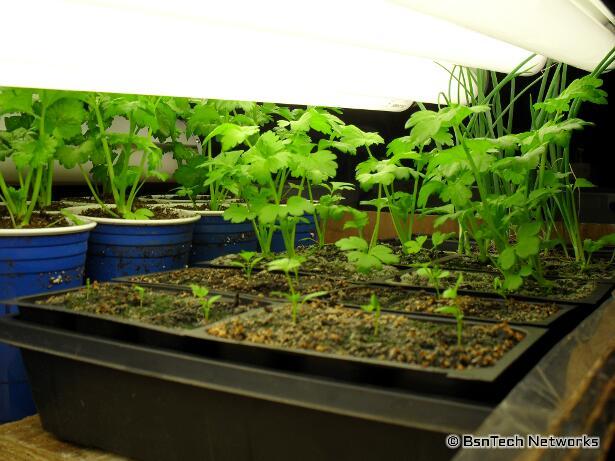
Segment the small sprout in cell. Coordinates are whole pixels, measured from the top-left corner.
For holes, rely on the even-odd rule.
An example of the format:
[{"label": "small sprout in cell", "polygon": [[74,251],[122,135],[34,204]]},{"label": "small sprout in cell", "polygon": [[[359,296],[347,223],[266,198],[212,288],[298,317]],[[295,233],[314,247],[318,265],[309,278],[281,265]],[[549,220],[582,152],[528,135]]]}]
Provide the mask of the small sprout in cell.
[{"label": "small sprout in cell", "polygon": [[299,310],[303,305],[307,301],[326,295],[328,291],[319,291],[303,295],[295,288],[298,283],[298,271],[305,258],[299,257],[283,258],[272,261],[268,264],[268,271],[280,271],[284,272],[289,288],[289,292],[271,292],[275,296],[279,296],[288,300],[291,306],[292,323],[296,323]]},{"label": "small sprout in cell", "polygon": [[89,298],[91,291],[91,282],[89,277],[87,278],[86,279],[86,301],[90,299]]},{"label": "small sprout in cell", "polygon": [[[588,269],[590,265],[590,261],[592,256],[596,251],[600,250],[606,246],[611,245],[615,245],[615,232],[604,236],[598,240],[594,241],[590,239],[585,239],[583,243],[583,248],[586,254],[586,258],[584,263],[582,265],[582,270],[584,271]],[[611,264],[615,256],[615,251],[614,251],[610,261]]]},{"label": "small sprout in cell", "polygon": [[462,337],[463,321],[464,316],[462,310],[458,306],[454,305],[448,305],[450,306],[445,306],[437,308],[435,312],[454,316],[456,320],[457,341],[457,345],[461,348],[462,340],[461,342]]},{"label": "small sprout in cell", "polygon": [[427,240],[427,236],[421,235],[422,236],[417,236],[415,240],[410,240],[404,243],[403,248],[406,254],[410,255],[419,253],[423,248],[423,246]]},{"label": "small sprout in cell", "polygon": [[209,296],[209,288],[195,284],[190,285],[192,292],[193,296],[199,299],[200,305],[206,321],[208,321],[210,315],[211,309],[216,302],[221,298],[221,295],[217,295]]},{"label": "small sprout in cell", "polygon": [[374,335],[377,336],[379,331],[379,323],[381,311],[381,305],[376,295],[372,292],[370,299],[370,303],[366,305],[361,305],[361,309],[366,312],[373,314],[373,323]]},{"label": "small sprout in cell", "polygon": [[135,285],[133,288],[138,294],[140,304],[140,308],[143,308],[144,299],[145,295],[145,288],[142,287],[138,285]]},{"label": "small sprout in cell", "polygon": [[442,297],[445,298],[450,299],[454,299],[457,297],[457,293],[459,288],[463,282],[463,276],[464,275],[460,274],[459,275],[456,282],[454,286],[448,288],[442,293]]},{"label": "small sprout in cell", "polygon": [[450,271],[444,270],[436,266],[434,267],[430,267],[428,262],[421,267],[417,269],[416,274],[421,277],[428,279],[429,283],[434,287],[436,291],[437,297],[440,297],[440,280],[449,276],[450,276]]},{"label": "small sprout in cell", "polygon": [[504,298],[505,300],[507,297],[507,291],[504,287],[504,283],[501,278],[496,276],[493,280],[493,285],[494,291]]},{"label": "small sprout in cell", "polygon": [[258,256],[257,257],[258,253],[253,251],[243,251],[239,253],[241,260],[231,262],[231,265],[242,268],[247,279],[249,280],[255,267],[259,262],[263,260],[263,256]]},{"label": "small sprout in cell", "polygon": [[436,231],[432,234],[431,238],[432,242],[432,251],[434,251],[439,247],[447,240],[455,236],[455,232],[446,233],[442,233],[438,231]]}]

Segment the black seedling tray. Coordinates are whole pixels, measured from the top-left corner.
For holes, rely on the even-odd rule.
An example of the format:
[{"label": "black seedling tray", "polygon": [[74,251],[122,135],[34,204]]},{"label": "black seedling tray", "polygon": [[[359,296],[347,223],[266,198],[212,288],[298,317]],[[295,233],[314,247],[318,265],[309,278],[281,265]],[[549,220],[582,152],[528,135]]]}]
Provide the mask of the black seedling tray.
[{"label": "black seedling tray", "polygon": [[[511,293],[506,296],[509,298],[533,302],[554,303],[565,305],[576,305],[576,304],[593,306],[595,307],[609,297],[611,292],[614,288],[613,283],[606,281],[596,281],[596,287],[590,295],[574,300],[557,298],[555,295],[552,297],[545,297],[526,295]],[[383,286],[399,287],[403,287],[416,290],[422,290],[436,293],[435,287],[415,285],[402,282],[398,282],[387,279],[380,279],[368,282],[371,284]],[[480,291],[463,289],[459,288],[457,292],[460,294],[488,298],[501,298],[501,295],[493,291]],[[485,271],[467,270],[457,271],[460,272],[474,272],[485,273]],[[399,274],[399,277],[403,276],[404,272]]]},{"label": "black seedling tray", "polygon": [[[221,338],[215,338],[220,344],[220,358],[260,366],[269,366],[273,363],[285,369],[290,363],[295,371],[336,379],[351,381],[357,384],[364,384],[447,396],[475,401],[495,402],[502,398],[512,387],[535,364],[535,356],[528,354],[545,333],[545,329],[529,327],[513,327],[526,335],[524,339],[511,350],[493,366],[460,370],[453,370],[392,362],[298,349],[293,349]],[[448,324],[454,330],[456,320],[448,318],[429,318],[395,312],[389,312],[394,315],[403,315],[417,321]],[[490,325],[490,322],[476,321],[468,321],[463,325]],[[239,316],[258,315],[257,310],[244,313]],[[205,332],[204,337],[210,337]]]},{"label": "black seedling tray", "polygon": [[[170,328],[112,315],[77,311],[55,305],[41,304],[36,303],[51,296],[85,289],[84,286],[70,289],[60,290],[16,298],[13,302],[19,307],[19,318],[25,321],[47,326],[85,334],[155,347],[168,348],[183,351],[201,350],[198,342],[192,337],[185,334],[192,329]],[[271,302],[241,295],[237,293],[228,293],[217,291],[211,291],[209,295],[221,295],[223,301],[245,302],[252,303],[256,302],[261,306],[271,305]],[[190,292],[190,289],[173,286],[168,287],[152,284],[142,284],[158,291],[167,291],[171,292],[184,291]]]},{"label": "black seedling tray", "polygon": [[[133,279],[138,276],[124,276],[113,279],[109,282],[127,283],[139,285],[146,287],[160,287],[166,289],[185,291],[184,290],[190,289],[189,285],[151,282],[141,282]],[[192,269],[232,270],[237,271],[242,271],[242,269],[236,266],[222,265],[212,265],[207,262],[199,262],[189,268]],[[299,271],[298,276],[314,276],[316,275],[326,280],[339,280],[339,278],[325,275],[322,275],[315,271]],[[169,270],[149,273],[143,275],[152,276],[175,272],[182,269],[175,269],[173,270]],[[267,272],[263,269],[257,269],[255,268],[252,273]],[[355,281],[350,281],[347,283],[356,284],[363,284],[367,282]],[[283,274],[283,271],[270,271],[273,273]],[[241,294],[246,296],[246,297],[255,295]],[[230,296],[231,292],[225,292]]]},{"label": "black seedling tray", "polygon": [[[35,301],[50,296],[46,294],[39,296],[23,297],[14,301],[20,311],[20,320],[73,332],[146,346],[163,348],[192,354],[207,358],[274,369],[286,372],[295,372],[327,379],[334,379],[361,385],[374,385],[386,388],[434,394],[485,402],[495,402],[502,398],[510,389],[535,363],[538,355],[527,353],[545,333],[545,329],[528,327],[513,327],[525,334],[525,338],[493,366],[459,371],[402,364],[391,362],[300,350],[294,350],[228,340],[208,335],[205,330],[212,324],[196,329],[176,329],[154,326],[133,320],[73,311],[57,306],[38,305]],[[455,329],[455,320],[446,318],[427,319],[423,316],[411,315],[417,321],[445,323]],[[483,321],[466,321],[464,325],[491,324]],[[274,302],[260,301],[265,305],[275,306]]]},{"label": "black seedling tray", "polygon": [[[556,328],[565,323],[570,323],[573,317],[577,322],[576,310],[584,307],[572,305],[562,305],[556,304],[558,311],[545,319],[538,321],[521,321],[507,320],[506,322],[513,326],[525,326],[547,328]],[[412,312],[397,310],[390,308],[381,308],[382,312],[394,313],[416,317],[420,317],[433,319],[446,318],[451,318],[451,316],[443,314],[422,312]],[[466,315],[464,315],[464,321],[471,321],[495,323],[495,324],[504,322],[504,320]],[[344,306],[357,309],[361,309],[361,305],[342,301]]]},{"label": "black seedling tray", "polygon": [[147,461],[175,461],[193,459],[224,461],[229,460],[278,461],[295,460],[344,461],[394,459],[407,459],[410,453],[413,460],[448,459],[455,453],[444,444],[447,433],[473,433],[491,411],[491,406],[386,389],[243,365],[87,335],[36,324],[10,316],[0,319],[0,339],[21,348],[43,427],[61,439]]},{"label": "black seedling tray", "polygon": [[[219,268],[232,269],[241,269],[237,266],[228,264],[224,264],[216,263],[212,260],[213,261],[199,261],[191,267]],[[438,264],[443,263],[456,258],[457,256],[456,254],[452,254],[437,258],[430,262],[433,264]],[[389,265],[399,269],[407,269],[416,266],[412,264],[408,264],[395,263]],[[317,270],[302,269],[299,273],[310,274],[319,274]],[[255,272],[256,271],[266,270],[263,264],[255,268]]]},{"label": "black seedling tray", "polygon": [[[552,301],[547,304],[556,304],[559,310],[547,318],[539,321],[528,322],[508,321],[511,325],[551,328],[560,327],[564,324],[575,323],[586,315],[580,315],[579,311],[586,307],[570,304],[557,304]],[[138,282],[131,280],[132,276],[115,278],[112,282],[126,283],[170,290],[184,291],[189,289],[189,285],[179,285],[163,283]],[[357,281],[350,281],[350,285],[379,288],[388,287],[415,292],[420,291],[435,293],[432,289],[420,287],[394,286]],[[260,296],[239,292],[226,293],[227,296],[240,296],[244,299],[261,300],[273,303],[287,302],[285,299],[266,296]],[[384,308],[381,311],[427,318],[452,318],[444,314],[416,312],[409,312]],[[501,323],[501,320],[469,316],[465,316],[465,320],[471,320],[480,322]],[[241,270],[235,267],[199,266],[210,269],[228,269]],[[343,301],[340,303],[351,308],[360,307],[360,305]],[[175,272],[171,270],[148,274],[153,275]],[[497,297],[487,297],[500,303],[505,301]],[[314,275],[311,273],[300,273],[300,275]],[[321,299],[327,299],[326,295]],[[520,301],[524,300],[513,298]]]}]

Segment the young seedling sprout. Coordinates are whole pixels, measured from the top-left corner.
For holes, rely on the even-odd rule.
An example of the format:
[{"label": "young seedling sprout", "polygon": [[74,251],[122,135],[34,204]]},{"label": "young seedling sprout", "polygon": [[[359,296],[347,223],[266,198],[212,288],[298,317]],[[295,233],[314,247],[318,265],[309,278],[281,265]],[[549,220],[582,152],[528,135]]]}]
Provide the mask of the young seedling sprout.
[{"label": "young seedling sprout", "polygon": [[431,247],[432,252],[434,251],[443,244],[446,240],[455,236],[455,232],[446,233],[442,233],[438,231],[436,231],[432,234],[431,238],[432,242],[432,249]]},{"label": "young seedling sprout", "polygon": [[[457,330],[457,345],[461,348],[461,341],[463,324],[463,320],[464,316],[462,310],[456,305],[448,305],[436,309],[436,312],[451,315],[455,317],[457,324],[456,326]],[[454,286],[447,289],[443,292],[443,298],[452,299],[456,299],[459,287],[463,281],[463,276],[460,274]]]},{"label": "young seedling sprout", "polygon": [[373,320],[374,336],[377,336],[379,331],[379,322],[381,311],[381,306],[379,301],[374,293],[372,293],[370,299],[370,303],[366,305],[361,305],[361,309],[368,313],[373,313]]},{"label": "young seedling sprout", "polygon": [[217,295],[209,296],[209,289],[203,286],[195,284],[190,285],[192,292],[193,296],[199,299],[201,306],[202,311],[207,322],[209,319],[211,309],[216,302],[221,298],[221,295]]},{"label": "young seedling sprout", "polygon": [[430,267],[429,266],[430,263],[426,263],[417,269],[416,274],[421,277],[428,279],[430,284],[434,287],[436,291],[437,297],[440,297],[440,280],[449,276],[450,272],[449,271],[440,269],[438,266]]},{"label": "young seedling sprout", "polygon": [[304,303],[310,300],[327,294],[327,291],[319,291],[303,295],[295,289],[298,282],[298,271],[305,258],[300,257],[293,257],[291,258],[283,258],[272,261],[268,264],[268,271],[280,271],[284,272],[289,288],[289,292],[273,292],[272,294],[286,298],[290,302],[291,306],[292,322],[296,323],[299,309]]},{"label": "young seedling sprout", "polygon": [[458,306],[454,305],[447,306],[443,306],[436,309],[436,312],[455,316],[456,321],[457,337],[457,345],[461,348],[461,343],[463,324],[463,320],[464,316],[462,310]]},{"label": "young seedling sprout", "polygon": [[460,274],[459,275],[456,282],[454,286],[448,288],[443,292],[442,297],[448,299],[455,299],[457,296],[457,292],[460,286],[463,281],[463,276],[464,275]]},{"label": "young seedling sprout", "polygon": [[423,246],[427,239],[427,236],[421,235],[423,236],[417,236],[416,239],[407,241],[403,244],[403,248],[407,255],[411,255],[419,253],[422,250]]},{"label": "young seedling sprout", "polygon": [[235,261],[231,262],[231,265],[242,268],[247,279],[250,279],[255,266],[261,261],[263,260],[263,256],[256,256],[259,254],[257,252],[249,251],[243,251],[239,253],[241,261]]},{"label": "young seedling sprout", "polygon": [[86,277],[86,301],[89,300],[89,296],[91,291],[91,284],[89,276],[87,279]]},{"label": "young seedling sprout", "polygon": [[138,285],[136,285],[132,288],[138,293],[140,304],[140,308],[143,308],[143,304],[145,295],[145,288],[142,287]]}]

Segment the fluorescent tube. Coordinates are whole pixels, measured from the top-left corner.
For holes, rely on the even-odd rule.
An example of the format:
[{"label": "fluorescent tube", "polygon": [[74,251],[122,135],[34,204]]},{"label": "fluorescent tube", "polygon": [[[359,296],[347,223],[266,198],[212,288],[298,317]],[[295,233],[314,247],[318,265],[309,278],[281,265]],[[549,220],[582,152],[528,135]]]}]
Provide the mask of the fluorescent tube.
[{"label": "fluorescent tube", "polygon": [[411,9],[443,19],[475,31],[588,71],[592,71],[601,60],[615,45],[615,36],[613,24],[613,16],[599,0],[463,0],[395,0]]},{"label": "fluorescent tube", "polygon": [[[442,102],[439,94],[448,90],[450,76],[435,60],[452,70],[450,62],[502,70],[515,66],[529,53],[515,47],[471,33],[449,38],[448,42],[436,38],[448,32],[440,27],[426,32],[422,23],[406,22],[412,15],[401,18],[383,15],[374,5],[391,6],[387,1],[348,2],[344,0],[312,1],[308,9],[296,11],[294,3],[266,0],[255,3],[264,9],[257,16],[249,1],[231,0],[223,2],[136,0],[21,0],[3,5],[5,47],[0,48],[0,85],[246,100],[387,110],[404,110],[413,101]],[[395,6],[395,12],[408,12],[408,8]],[[463,60],[452,59],[457,51],[463,54]],[[396,43],[403,35],[415,39]],[[346,6],[347,17],[341,17],[341,6]],[[335,28],[336,17],[341,26]],[[454,25],[453,30],[464,30]]]}]

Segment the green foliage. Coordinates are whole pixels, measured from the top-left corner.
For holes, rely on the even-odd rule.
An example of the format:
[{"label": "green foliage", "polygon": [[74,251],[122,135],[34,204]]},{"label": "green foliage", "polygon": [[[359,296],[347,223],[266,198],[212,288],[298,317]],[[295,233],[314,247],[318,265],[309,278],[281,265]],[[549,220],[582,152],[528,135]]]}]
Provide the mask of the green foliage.
[{"label": "green foliage", "polygon": [[607,104],[606,95],[606,91],[599,89],[602,84],[602,80],[591,75],[587,75],[571,82],[561,94],[555,97],[547,99],[543,102],[534,104],[534,110],[543,109],[548,113],[560,113],[569,111],[571,102],[576,100],[581,102],[586,101],[596,104]]},{"label": "green foliage", "polygon": [[[180,133],[176,123],[181,114],[188,108],[187,101],[177,98],[131,95],[116,95],[92,93],[83,93],[82,98],[86,105],[87,131],[61,150],[60,161],[67,167],[78,166],[96,201],[106,213],[115,217],[119,216],[126,219],[149,219],[154,215],[146,209],[135,209],[135,198],[147,180],[154,178],[166,181],[167,175],[161,171],[163,151],[153,139],[162,142],[170,138],[172,146],[178,146],[177,139]],[[108,130],[116,117],[124,118],[129,124],[126,132],[113,132]],[[115,204],[115,210],[106,206],[101,196],[106,193],[111,196]],[[91,177],[82,166],[88,161],[92,163]]]},{"label": "green foliage", "polygon": [[344,230],[351,229],[357,229],[359,237],[363,238],[363,231],[369,221],[368,215],[366,212],[355,209],[351,207],[346,207],[345,211],[351,214],[350,218],[345,221],[343,228]]},{"label": "green foliage", "polygon": [[459,288],[463,282],[463,275],[460,273],[454,286],[448,288],[442,293],[442,297],[448,299],[454,299],[457,297],[457,293]]},{"label": "green foliage", "polygon": [[290,258],[281,258],[268,263],[268,271],[280,271],[284,272],[286,277],[289,288],[289,292],[273,292],[272,294],[282,297],[288,300],[291,306],[291,314],[293,323],[297,322],[298,313],[300,309],[307,301],[326,295],[327,291],[319,291],[303,295],[295,288],[298,283],[298,272],[301,265],[306,259],[302,257],[294,257]]},{"label": "green foliage", "polygon": [[37,208],[43,208],[51,204],[51,190],[54,164],[58,159],[68,163],[75,162],[74,157],[83,157],[83,151],[73,152],[69,147],[75,140],[82,137],[81,128],[86,116],[81,93],[47,90],[18,89],[2,88],[0,92],[0,115],[3,119],[5,128],[0,131],[0,161],[9,161],[14,168],[18,181],[17,185],[11,187],[4,178],[4,173],[0,173],[0,199],[4,204],[14,227],[25,227],[29,225],[32,214]]},{"label": "green foliage", "polygon": [[[615,232],[610,234],[606,235],[597,240],[585,239],[583,243],[584,250],[588,256],[582,266],[582,270],[586,270],[589,266],[591,258],[594,252],[600,250],[606,246],[615,245]],[[615,258],[615,251],[613,255]],[[611,262],[613,259],[611,257]]]},{"label": "green foliage", "polygon": [[87,222],[81,219],[77,216],[69,211],[63,208],[60,212],[62,216],[63,216],[75,225],[82,225],[86,223]]},{"label": "green foliage", "polygon": [[454,305],[448,305],[437,308],[435,311],[442,314],[451,315],[455,317],[456,322],[457,342],[457,346],[461,348],[462,342],[463,322],[464,316],[462,310],[458,306]]},{"label": "green foliage", "polygon": [[441,246],[445,241],[455,236],[455,232],[446,233],[442,233],[438,231],[434,231],[436,232],[433,232],[431,237],[432,243],[432,250],[434,250]]},{"label": "green foliage", "polygon": [[442,270],[441,268],[437,266],[432,267],[428,266],[432,263],[425,263],[416,270],[416,274],[421,277],[428,279],[429,283],[434,287],[436,291],[437,297],[440,297],[440,283],[441,279],[445,278],[450,276],[450,272],[446,270]]},{"label": "green foliage", "polygon": [[342,218],[347,211],[347,207],[340,204],[344,197],[340,193],[341,191],[354,190],[354,186],[349,183],[332,181],[334,182],[320,184],[328,193],[321,196],[319,200],[315,205],[314,210],[318,219],[315,220],[317,234],[319,247],[323,247],[325,243],[325,237],[329,221],[332,220],[336,221]]},{"label": "green foliage", "polygon": [[378,244],[371,246],[367,241],[360,237],[355,236],[339,239],[335,244],[340,249],[345,252],[349,262],[353,263],[358,271],[364,273],[368,273],[374,270],[378,270],[382,269],[383,264],[394,264],[399,262],[399,257],[393,253],[390,247]]},{"label": "green foliage", "polygon": [[366,305],[361,305],[361,309],[365,312],[373,314],[373,323],[374,335],[378,337],[379,329],[379,323],[381,312],[381,305],[376,295],[372,292],[370,299],[370,303]]},{"label": "green foliage", "polygon": [[190,286],[193,296],[199,300],[204,317],[206,322],[209,320],[210,314],[211,309],[216,302],[221,298],[221,295],[217,295],[209,296],[209,288],[195,284],[191,284]]},{"label": "green foliage", "polygon": [[404,251],[410,255],[419,253],[423,248],[424,243],[427,241],[427,236],[423,235],[417,237],[415,240],[410,240],[404,243]]},{"label": "green foliage", "polygon": [[133,286],[134,291],[137,292],[139,303],[140,308],[143,308],[143,306],[146,290],[142,287],[138,285],[134,285],[136,286]]},{"label": "green foliage", "polygon": [[231,265],[242,268],[247,279],[250,279],[255,266],[264,259],[262,256],[256,256],[259,254],[257,252],[249,251],[240,251],[239,255],[242,261],[235,261],[231,262]]}]

